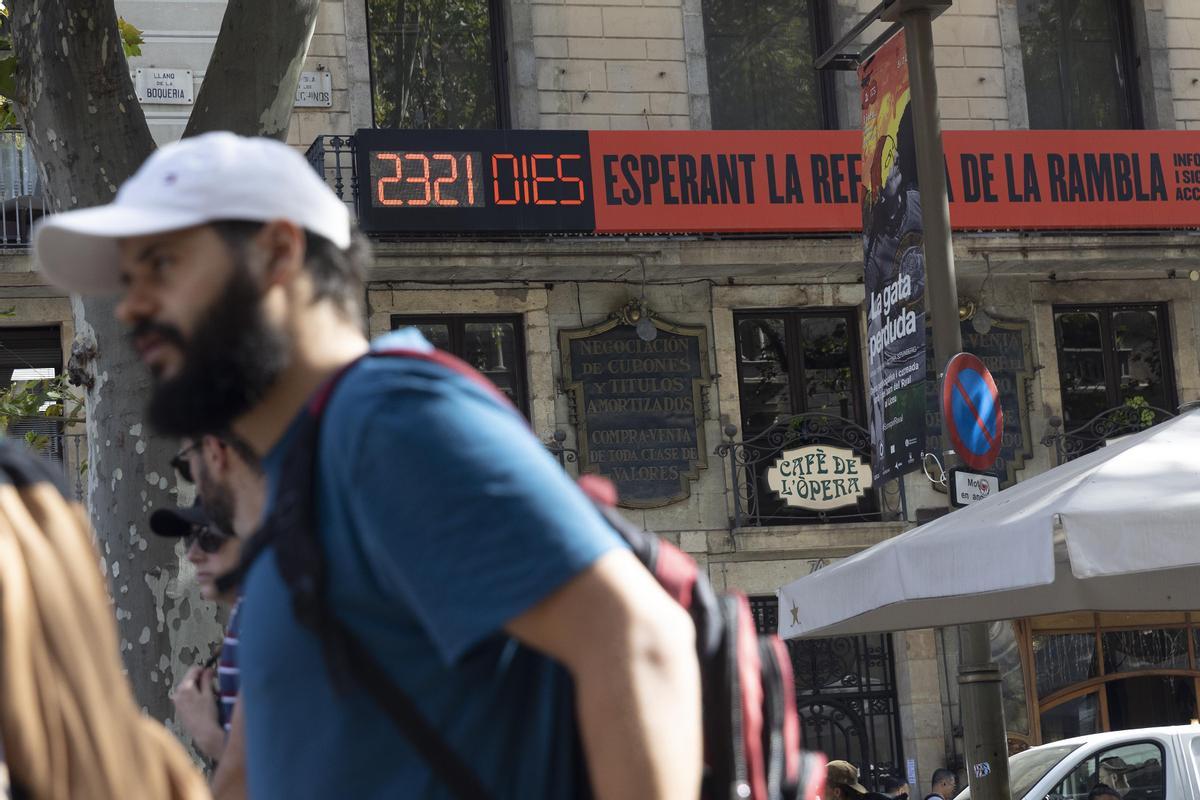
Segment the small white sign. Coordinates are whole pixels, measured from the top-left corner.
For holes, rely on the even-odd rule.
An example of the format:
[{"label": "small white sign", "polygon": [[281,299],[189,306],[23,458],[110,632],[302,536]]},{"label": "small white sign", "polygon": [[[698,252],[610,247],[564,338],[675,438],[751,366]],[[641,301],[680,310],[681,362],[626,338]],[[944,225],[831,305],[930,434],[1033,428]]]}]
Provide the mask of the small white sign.
[{"label": "small white sign", "polygon": [[814,510],[825,510],[854,504],[872,485],[871,470],[859,456],[849,449],[819,445],[812,445],[785,451],[767,471],[767,484],[787,505]]},{"label": "small white sign", "polygon": [[144,104],[163,104],[188,105],[194,103],[193,90],[193,75],[191,70],[183,69],[166,69],[140,68],[135,71],[135,89],[139,101]]},{"label": "small white sign", "polygon": [[331,74],[327,71],[301,72],[295,96],[294,107],[332,107],[332,85]]},{"label": "small white sign", "polygon": [[954,503],[959,506],[965,506],[985,499],[999,492],[999,481],[997,476],[967,472],[960,470],[953,470],[954,492]]}]

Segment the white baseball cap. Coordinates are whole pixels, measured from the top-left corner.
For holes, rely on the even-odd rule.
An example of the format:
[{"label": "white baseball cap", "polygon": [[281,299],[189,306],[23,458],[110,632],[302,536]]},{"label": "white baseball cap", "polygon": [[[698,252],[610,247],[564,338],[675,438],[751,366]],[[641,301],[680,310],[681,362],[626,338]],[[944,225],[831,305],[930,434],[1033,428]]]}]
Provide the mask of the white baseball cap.
[{"label": "white baseball cap", "polygon": [[220,220],[269,221],[284,218],[344,249],[350,245],[352,223],[348,209],[298,151],[274,139],[242,137],[228,132],[213,132],[171,143],[156,150],[130,179],[124,183],[110,204],[45,216],[32,231],[34,257],[48,282],[67,291],[83,294],[114,294],[120,291],[117,242],[121,238],[169,232]]}]

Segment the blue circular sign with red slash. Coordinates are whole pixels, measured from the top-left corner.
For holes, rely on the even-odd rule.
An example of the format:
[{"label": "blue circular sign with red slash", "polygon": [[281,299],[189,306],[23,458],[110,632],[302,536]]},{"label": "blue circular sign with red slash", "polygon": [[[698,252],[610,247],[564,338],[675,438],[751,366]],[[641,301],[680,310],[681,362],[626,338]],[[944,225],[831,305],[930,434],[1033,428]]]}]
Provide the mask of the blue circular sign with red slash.
[{"label": "blue circular sign with red slash", "polygon": [[943,380],[941,397],[943,424],[955,451],[963,463],[974,470],[987,470],[993,465],[1000,452],[1003,436],[1004,419],[998,391],[992,375],[979,357],[968,353],[960,353],[949,360]]}]

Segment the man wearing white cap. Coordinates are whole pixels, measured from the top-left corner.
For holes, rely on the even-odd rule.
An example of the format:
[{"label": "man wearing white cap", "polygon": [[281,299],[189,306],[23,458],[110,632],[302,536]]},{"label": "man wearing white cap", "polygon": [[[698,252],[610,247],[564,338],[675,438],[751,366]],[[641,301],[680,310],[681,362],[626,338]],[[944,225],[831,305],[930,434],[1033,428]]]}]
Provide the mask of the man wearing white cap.
[{"label": "man wearing white cap", "polygon": [[[330,610],[362,643],[487,797],[555,798],[585,796],[589,786],[598,798],[696,798],[701,770],[698,674],[691,619],[666,595],[513,412],[468,378],[424,358],[361,358],[370,348],[427,350],[430,346],[413,331],[394,333],[369,346],[361,332],[362,254],[346,208],[296,152],[277,142],[216,133],[163,147],[124,185],[111,205],[47,217],[35,233],[35,254],[48,280],[71,291],[120,294],[117,316],[130,327],[134,347],[155,378],[147,419],[162,433],[179,436],[230,428],[262,456],[275,506],[283,470],[310,397],[346,368],[321,416],[312,497]],[[317,637],[297,622],[275,549],[267,551],[245,574],[240,656],[250,797],[461,797],[443,768],[432,768],[362,685],[340,694],[332,685]]]}]

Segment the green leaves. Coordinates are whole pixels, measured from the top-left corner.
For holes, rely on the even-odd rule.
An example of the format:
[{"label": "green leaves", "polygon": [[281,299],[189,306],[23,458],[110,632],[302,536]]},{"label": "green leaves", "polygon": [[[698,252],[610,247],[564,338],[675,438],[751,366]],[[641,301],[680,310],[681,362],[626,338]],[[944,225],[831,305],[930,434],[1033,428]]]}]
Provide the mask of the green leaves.
[{"label": "green leaves", "polygon": [[141,50],[140,46],[144,41],[141,30],[122,17],[118,17],[118,26],[122,41],[125,57],[141,56]]},{"label": "green leaves", "polygon": [[18,382],[0,390],[0,427],[6,430],[14,419],[37,417],[58,418],[66,425],[83,422],[83,405],[69,389],[66,374],[61,374],[52,378],[25,382]]}]

